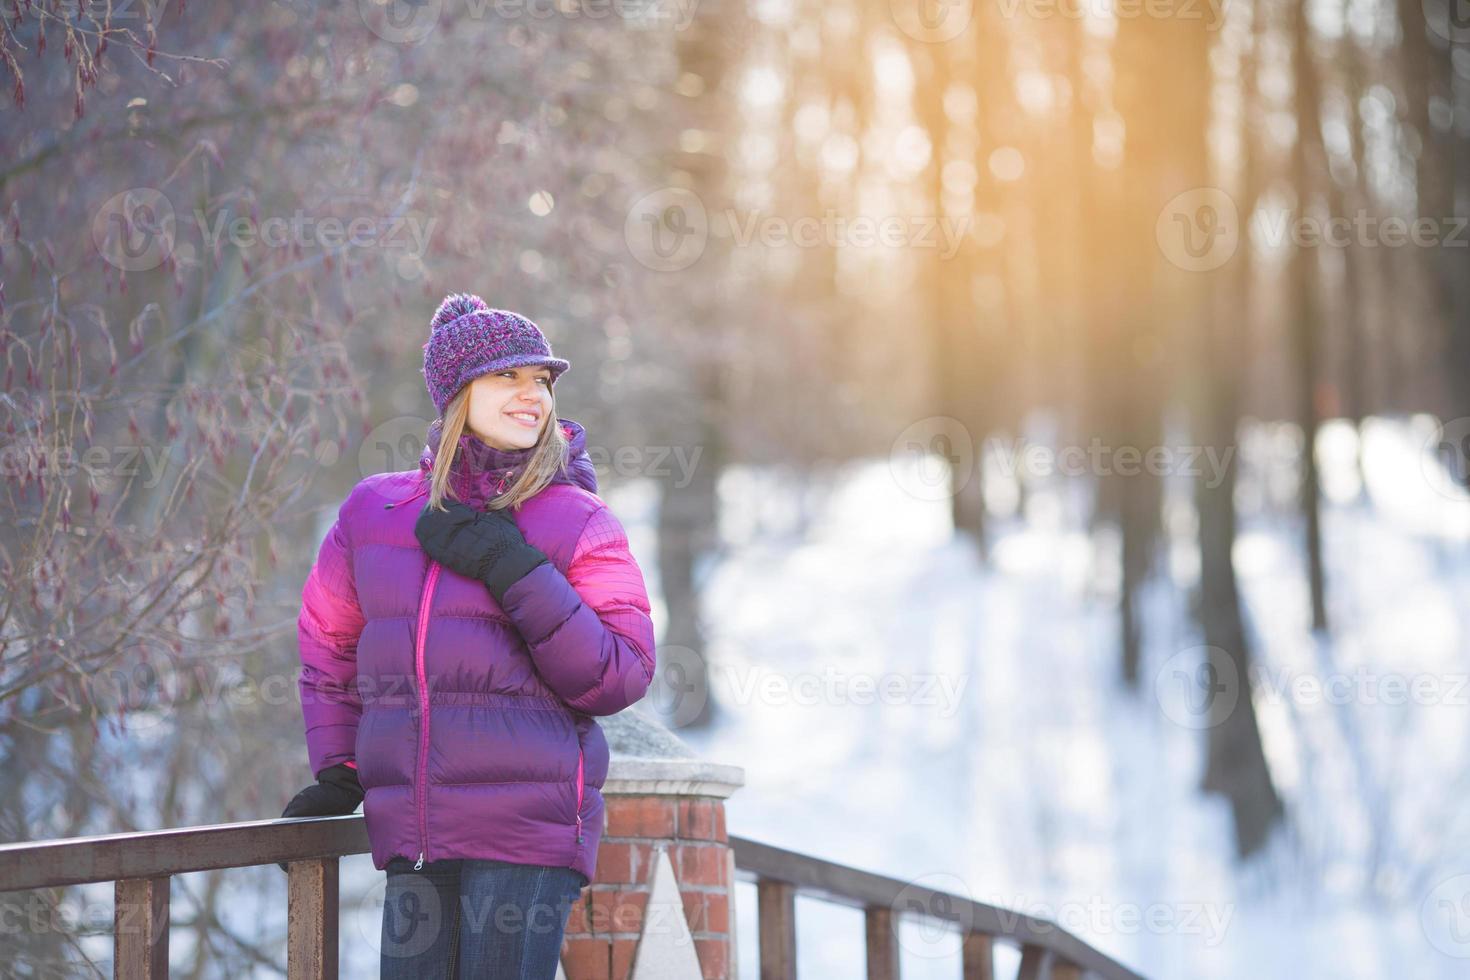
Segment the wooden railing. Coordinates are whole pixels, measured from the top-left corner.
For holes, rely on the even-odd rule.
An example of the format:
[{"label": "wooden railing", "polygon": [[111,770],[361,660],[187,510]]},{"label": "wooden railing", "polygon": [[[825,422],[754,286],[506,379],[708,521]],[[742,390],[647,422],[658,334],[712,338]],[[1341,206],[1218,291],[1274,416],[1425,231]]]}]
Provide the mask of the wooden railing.
[{"label": "wooden railing", "polygon": [[761,980],[796,977],[796,940],[795,899],[798,894],[860,909],[864,911],[867,972],[868,980],[897,980],[900,974],[896,922],[898,916],[926,917],[948,922],[961,931],[963,980],[994,980],[993,947],[998,942],[1010,943],[1022,951],[1018,980],[1079,980],[1086,975],[1108,980],[1141,980],[1140,976],[1050,922],[957,896],[734,836],[730,838],[737,868],[757,884]]},{"label": "wooden railing", "polygon": [[338,975],[338,860],[343,856],[370,851],[362,815],[295,820],[269,820],[57,840],[0,845],[0,892],[114,881],[114,977],[118,980],[168,980],[169,884],[173,874],[288,862],[288,977],[292,980],[328,980]]},{"label": "wooden railing", "polygon": [[[288,862],[288,977],[292,980],[328,980],[337,976],[339,858],[370,851],[363,817],[355,816],[262,821],[0,845],[0,892],[114,882],[114,976],[120,980],[166,980],[168,975],[169,883],[174,874]],[[1021,949],[1020,980],[1080,980],[1085,974],[1107,980],[1139,980],[1138,976],[1050,922],[734,836],[729,838],[738,872],[757,883],[761,980],[782,980],[796,976],[795,898],[799,894],[864,909],[868,978],[894,980],[900,975],[895,917],[915,915],[944,920],[963,928],[963,980],[993,980],[992,949],[996,942],[1010,942]]]}]

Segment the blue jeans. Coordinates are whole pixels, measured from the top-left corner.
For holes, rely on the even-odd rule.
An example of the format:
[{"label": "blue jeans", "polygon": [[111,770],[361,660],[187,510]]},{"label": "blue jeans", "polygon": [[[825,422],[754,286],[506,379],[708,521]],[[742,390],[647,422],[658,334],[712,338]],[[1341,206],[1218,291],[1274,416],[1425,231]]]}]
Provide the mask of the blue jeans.
[{"label": "blue jeans", "polygon": [[588,880],[572,868],[517,864],[498,860],[454,859],[426,863],[416,872],[412,861],[396,857],[388,863],[383,919],[380,975],[383,980],[554,980],[569,911]]}]

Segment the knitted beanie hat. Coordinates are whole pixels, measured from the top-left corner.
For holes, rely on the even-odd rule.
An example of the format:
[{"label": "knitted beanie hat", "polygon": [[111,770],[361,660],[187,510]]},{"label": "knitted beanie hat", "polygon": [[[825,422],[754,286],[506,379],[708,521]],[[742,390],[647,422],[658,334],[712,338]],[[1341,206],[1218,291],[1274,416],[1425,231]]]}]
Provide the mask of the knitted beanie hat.
[{"label": "knitted beanie hat", "polygon": [[431,337],[424,347],[424,374],[429,393],[441,417],[448,403],[464,385],[482,375],[511,367],[544,366],[550,369],[552,385],[570,366],[568,361],[554,357],[547,339],[532,321],[514,312],[490,308],[479,296],[468,294],[451,294],[444,299],[431,320]]}]

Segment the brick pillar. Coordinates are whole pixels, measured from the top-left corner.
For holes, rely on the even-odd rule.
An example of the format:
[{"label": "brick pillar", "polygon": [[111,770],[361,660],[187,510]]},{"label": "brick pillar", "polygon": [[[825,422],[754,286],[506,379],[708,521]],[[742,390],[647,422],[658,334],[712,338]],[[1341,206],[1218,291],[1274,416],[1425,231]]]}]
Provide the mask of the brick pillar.
[{"label": "brick pillar", "polygon": [[[614,751],[603,793],[605,801],[604,825],[594,878],[569,916],[561,961],[567,980],[728,980],[735,977],[734,863],[726,832],[724,801],[744,780],[740,767],[709,763],[693,757],[671,758],[630,757],[618,754],[619,740],[607,732]],[[632,747],[669,751],[671,735],[661,730],[654,745],[646,745],[648,732],[639,732]],[[653,723],[639,717],[633,724],[640,727]]]}]

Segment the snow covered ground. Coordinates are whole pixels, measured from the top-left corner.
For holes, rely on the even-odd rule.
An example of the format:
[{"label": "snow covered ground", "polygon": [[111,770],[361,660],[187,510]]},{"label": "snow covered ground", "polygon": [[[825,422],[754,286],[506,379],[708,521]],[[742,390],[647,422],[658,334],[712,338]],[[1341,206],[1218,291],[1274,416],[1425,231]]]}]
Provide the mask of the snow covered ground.
[{"label": "snow covered ground", "polygon": [[[722,531],[729,549],[705,580],[718,722],[708,730],[679,732],[708,758],[745,766],[747,783],[727,804],[732,833],[1049,917],[1152,978],[1463,976],[1470,971],[1470,853],[1464,748],[1470,735],[1466,613],[1470,503],[1425,461],[1432,419],[1369,422],[1361,437],[1348,425],[1329,425],[1320,438],[1333,640],[1311,640],[1295,513],[1292,429],[1252,425],[1243,446],[1237,555],[1258,664],[1255,699],[1275,777],[1291,812],[1287,830],[1258,861],[1236,865],[1227,804],[1198,794],[1205,736],[1169,694],[1172,672],[1201,660],[1185,597],[1195,573],[1188,480],[1171,478],[1166,519],[1172,537],[1148,596],[1144,685],[1135,695],[1120,687],[1115,648],[1116,536],[1085,531],[1084,481],[1040,477],[1016,494],[1014,467],[986,463],[986,496],[1024,506],[993,521],[991,565],[950,534],[947,501],[916,498],[903,460],[856,463],[818,487],[798,488],[778,474],[734,471],[722,482]],[[805,976],[862,975],[860,913],[802,900],[798,951]],[[958,937],[914,924],[902,934],[905,977],[958,977]],[[650,488],[628,485],[608,496],[629,525],[639,557],[652,556]],[[757,977],[753,886],[740,886],[740,976]]]},{"label": "snow covered ground", "polygon": [[[1275,780],[1292,813],[1286,831],[1258,861],[1236,865],[1227,804],[1197,793],[1205,742],[1170,682],[1201,659],[1186,600],[1197,569],[1188,479],[1171,477],[1165,511],[1169,537],[1147,597],[1147,648],[1141,690],[1129,693],[1116,679],[1117,534],[1085,531],[1090,481],[1030,476],[990,454],[983,475],[993,508],[991,563],[951,535],[947,501],[919,492],[914,460],[866,460],[800,486],[776,471],[732,470],[721,482],[723,553],[702,569],[712,654],[716,725],[679,732],[707,758],[744,766],[747,783],[727,803],[732,833],[1050,918],[1151,978],[1458,978],[1470,974],[1470,828],[1470,687],[1467,676],[1470,503],[1425,456],[1436,426],[1422,419],[1369,422],[1359,436],[1349,425],[1330,424],[1320,436],[1333,640],[1319,645],[1309,635],[1299,533],[1292,505],[1296,448],[1290,426],[1251,425],[1243,442],[1237,556],[1258,664],[1255,699]],[[803,977],[862,976],[861,913],[801,898],[798,953]],[[342,974],[375,976],[383,878],[364,855],[342,862]],[[225,925],[241,937],[284,934],[285,876],[267,867],[226,875]],[[655,486],[629,482],[607,492],[656,595]],[[912,923],[901,933],[905,978],[959,977],[957,934]],[[757,977],[754,886],[737,888],[741,977]],[[176,922],[186,920],[199,875],[175,879]],[[175,962],[187,962],[193,930],[174,930]],[[82,943],[99,963],[109,958],[106,932]],[[999,976],[1014,976],[1017,954],[998,953]],[[91,901],[110,909],[110,889],[100,885]],[[1045,443],[1046,425],[1027,436]]]}]

